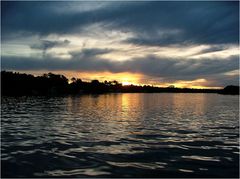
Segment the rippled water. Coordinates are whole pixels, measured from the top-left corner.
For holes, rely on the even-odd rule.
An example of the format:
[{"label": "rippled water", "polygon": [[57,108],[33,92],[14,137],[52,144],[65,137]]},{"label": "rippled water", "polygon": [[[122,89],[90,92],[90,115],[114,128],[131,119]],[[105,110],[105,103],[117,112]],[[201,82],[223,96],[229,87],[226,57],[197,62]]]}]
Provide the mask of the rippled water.
[{"label": "rippled water", "polygon": [[2,177],[238,177],[239,157],[239,111],[238,96],[227,96],[215,94],[108,94],[104,95],[89,95],[46,98],[48,97],[2,97],[1,112],[1,161]]}]

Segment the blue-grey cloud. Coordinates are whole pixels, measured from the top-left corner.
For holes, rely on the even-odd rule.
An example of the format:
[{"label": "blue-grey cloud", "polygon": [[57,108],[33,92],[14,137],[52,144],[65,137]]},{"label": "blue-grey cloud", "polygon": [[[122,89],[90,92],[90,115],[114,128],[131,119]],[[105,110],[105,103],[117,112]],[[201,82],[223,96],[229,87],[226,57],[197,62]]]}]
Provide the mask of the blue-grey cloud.
[{"label": "blue-grey cloud", "polygon": [[[136,33],[138,36],[128,40],[128,42],[146,45],[156,45],[181,44],[189,44],[193,43],[202,44],[211,44],[234,43],[238,44],[239,40],[239,6],[238,2],[154,2],[144,6],[145,10],[134,11],[134,15],[131,16],[131,19],[126,18],[125,24],[121,24],[122,26],[131,27]],[[178,30],[178,33],[172,33],[171,30]],[[159,33],[161,30],[165,32],[164,34]]]},{"label": "blue-grey cloud", "polygon": [[[64,8],[66,2],[1,2],[2,16],[2,34],[4,38],[11,34],[24,33],[31,33],[35,34],[46,35],[54,33],[58,34],[67,33],[81,33],[81,27],[94,23],[99,22],[107,24],[109,28],[135,32],[136,37],[127,40],[127,42],[148,45],[164,45],[180,43],[216,44],[223,43],[239,43],[239,19],[238,15],[239,9],[239,2],[219,2],[215,1],[211,2],[164,2],[116,2],[102,8],[90,12],[80,11],[57,11],[53,7],[58,6]],[[171,30],[176,30],[180,33],[172,33]],[[158,33],[162,31],[166,33]]]},{"label": "blue-grey cloud", "polygon": [[225,46],[219,45],[217,46],[212,46],[208,48],[204,49],[199,52],[195,53],[194,55],[201,55],[209,53],[222,51],[228,49],[228,46]]},{"label": "blue-grey cloud", "polygon": [[54,47],[65,46],[71,43],[70,42],[69,40],[59,41],[54,40],[56,41],[45,40],[42,40],[40,41],[38,42],[40,43],[37,43],[30,45],[30,48],[35,49],[45,50],[50,49]]},{"label": "blue-grey cloud", "polygon": [[83,25],[94,22],[89,13],[85,12],[61,12],[55,10],[55,6],[59,6],[65,9],[66,2],[35,2],[37,1],[29,2],[30,1],[24,2],[12,2],[4,1],[1,2],[2,18],[2,30],[3,38],[8,38],[12,36],[16,36],[16,34],[20,33],[20,35],[26,35],[33,34],[46,35],[54,33],[59,34],[65,33],[69,33],[74,30],[75,27]]},{"label": "blue-grey cloud", "polygon": [[[125,32],[131,32],[134,36],[123,41],[123,43],[130,43],[147,46],[167,46],[172,45],[183,46],[208,44],[210,47],[195,55],[224,50],[232,45],[239,45],[239,2],[208,1],[194,2],[196,1],[168,2],[164,1],[154,2],[107,2],[105,6],[83,10],[74,10],[67,8],[70,3],[71,7],[87,2],[68,2],[56,1],[48,2],[44,1],[40,2],[27,2],[1,1],[1,38],[3,44],[11,39],[15,39],[34,35],[47,37],[49,35],[76,34],[79,36],[84,36],[86,32],[86,27],[95,23],[101,23],[106,30],[115,30]],[[163,78],[168,81],[181,80],[192,80],[200,78],[208,79],[216,84],[236,83],[239,78],[235,75],[225,75],[224,73],[235,70],[238,70],[239,62],[238,56],[234,56],[224,59],[206,59],[208,58],[196,59],[167,58],[152,56],[146,56],[142,58],[136,58],[126,61],[110,61],[99,57],[99,55],[111,52],[111,49],[86,48],[79,52],[72,52],[68,53],[73,57],[69,60],[62,60],[46,55],[46,50],[59,46],[64,46],[70,43],[68,40],[62,41],[54,41],[44,40],[30,46],[29,48],[43,50],[45,60],[32,57],[19,57],[1,56],[2,69],[11,70],[47,70],[49,71],[56,70],[89,71],[127,72],[140,73],[157,78]],[[93,6],[97,6],[99,2],[91,2]]]},{"label": "blue-grey cloud", "polygon": [[230,84],[234,85],[238,85],[239,87],[239,74],[229,75],[218,75],[220,74],[208,77],[207,78],[209,84],[214,84],[216,86],[222,86],[222,87],[226,86]]},{"label": "blue-grey cloud", "polygon": [[207,58],[199,60],[193,59],[189,60],[177,59],[171,59],[161,58],[153,56],[147,56],[143,58],[137,58],[132,60],[119,62],[115,62],[104,59],[95,58],[97,53],[87,53],[84,52],[80,53],[76,53],[71,60],[61,60],[54,58],[50,58],[43,60],[23,57],[19,58],[13,57],[2,57],[2,69],[21,70],[45,70],[49,71],[56,70],[84,71],[100,72],[107,71],[115,73],[120,72],[124,72],[141,73],[149,76],[165,78],[169,80],[192,80],[202,78],[208,78],[212,76],[221,75],[225,73],[230,71],[237,70],[239,65],[238,56],[233,56],[228,59],[223,60],[215,59],[207,59]]},{"label": "blue-grey cloud", "polygon": [[69,53],[72,57],[73,59],[82,58],[88,58],[92,57],[96,58],[95,56],[104,54],[114,51],[111,49],[107,49],[93,48],[87,49],[89,48],[83,48],[80,52],[78,51],[73,51]]}]

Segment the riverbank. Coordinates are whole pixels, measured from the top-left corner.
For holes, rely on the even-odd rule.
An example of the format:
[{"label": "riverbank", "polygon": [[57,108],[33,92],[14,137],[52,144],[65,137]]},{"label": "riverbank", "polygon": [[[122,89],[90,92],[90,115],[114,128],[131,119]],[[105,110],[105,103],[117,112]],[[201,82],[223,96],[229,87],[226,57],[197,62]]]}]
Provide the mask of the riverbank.
[{"label": "riverbank", "polygon": [[1,71],[1,95],[10,96],[19,96],[50,95],[83,94],[91,94],[114,93],[215,93],[224,94],[239,95],[239,86],[228,86],[223,89],[199,89],[187,88],[165,87],[167,88],[147,85],[142,86],[130,85],[125,86],[120,83],[116,81],[108,81],[100,82],[97,80],[93,80],[90,82],[83,81],[79,79],[72,78],[70,84],[68,79],[64,76],[51,73],[45,74],[41,76],[35,76],[28,74],[24,74],[13,72]]}]

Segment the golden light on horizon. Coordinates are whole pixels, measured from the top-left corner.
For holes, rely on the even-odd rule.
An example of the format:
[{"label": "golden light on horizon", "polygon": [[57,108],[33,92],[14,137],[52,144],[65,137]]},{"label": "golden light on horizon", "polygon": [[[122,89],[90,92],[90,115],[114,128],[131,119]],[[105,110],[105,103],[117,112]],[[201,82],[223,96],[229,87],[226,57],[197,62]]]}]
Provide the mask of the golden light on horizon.
[{"label": "golden light on horizon", "polygon": [[134,85],[138,85],[140,81],[143,76],[142,74],[133,73],[125,72],[120,73],[102,72],[79,72],[81,73],[77,73],[78,77],[84,80],[89,81],[96,79],[100,81],[100,82],[109,81],[113,81],[115,80],[124,85],[128,85],[132,84]]},{"label": "golden light on horizon", "polygon": [[[210,86],[208,81],[206,79],[184,80],[179,80],[171,82],[162,82],[157,80],[155,81],[150,80],[151,77],[138,73],[120,72],[122,73],[101,72],[85,72],[63,71],[52,71],[52,73],[59,74],[61,74],[65,76],[69,79],[69,82],[71,82],[71,78],[73,77],[81,79],[81,80],[90,82],[92,80],[98,80],[101,82],[108,81],[112,81],[116,80],[124,86],[131,85],[147,85],[159,87],[166,87],[173,86],[177,88],[186,88],[207,89],[220,89],[223,87],[217,86]],[[49,72],[50,71],[21,71],[19,72],[25,73],[32,74],[36,76],[39,76]]]},{"label": "golden light on horizon", "polygon": [[[84,81],[99,80],[100,82],[109,81],[113,81],[115,80],[124,85],[132,85],[130,84],[136,85],[140,85],[141,83],[140,84],[141,79],[145,76],[143,74],[135,73],[123,72],[119,73],[103,72],[87,72],[61,71],[52,71],[52,73],[59,74],[61,74],[67,77],[69,80],[70,81],[72,77],[78,78]],[[20,71],[21,73],[25,73],[32,74],[36,76],[39,76],[44,74],[45,73],[49,73],[49,71]]]},{"label": "golden light on horizon", "polygon": [[124,82],[121,82],[123,86],[131,85],[133,83],[126,81],[122,81]]},{"label": "golden light on horizon", "polygon": [[173,83],[166,83],[160,86],[164,87],[173,86],[179,88],[187,88],[204,89],[218,89],[223,88],[218,86],[213,86],[209,87],[208,85],[208,81],[205,79],[197,79],[195,80],[191,80],[187,81],[183,80],[176,81]]}]

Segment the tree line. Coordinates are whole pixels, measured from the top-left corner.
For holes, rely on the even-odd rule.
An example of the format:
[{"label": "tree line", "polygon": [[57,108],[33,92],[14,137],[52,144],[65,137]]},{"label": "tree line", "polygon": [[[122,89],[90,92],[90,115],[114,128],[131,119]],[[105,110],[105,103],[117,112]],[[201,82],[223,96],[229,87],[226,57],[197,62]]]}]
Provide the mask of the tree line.
[{"label": "tree line", "polygon": [[30,74],[26,74],[15,72],[5,71],[1,71],[1,94],[10,96],[33,95],[55,95],[78,94],[83,94],[90,93],[88,94],[97,93],[159,93],[163,92],[176,93],[210,93],[233,94],[239,94],[239,86],[228,86],[223,89],[202,89],[180,88],[176,88],[172,86],[164,88],[162,87],[156,87],[148,85],[141,86],[131,85],[124,86],[116,80],[112,81],[108,81],[100,82],[97,80],[93,80],[90,82],[83,81],[77,78],[73,78],[69,80],[63,75],[50,73],[39,76],[34,76]]}]

